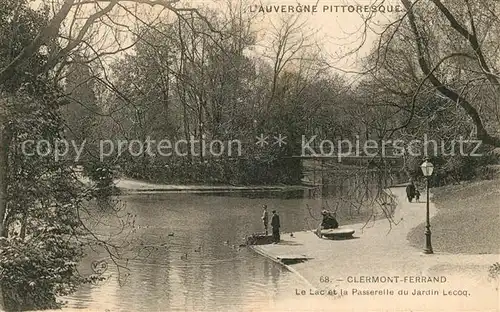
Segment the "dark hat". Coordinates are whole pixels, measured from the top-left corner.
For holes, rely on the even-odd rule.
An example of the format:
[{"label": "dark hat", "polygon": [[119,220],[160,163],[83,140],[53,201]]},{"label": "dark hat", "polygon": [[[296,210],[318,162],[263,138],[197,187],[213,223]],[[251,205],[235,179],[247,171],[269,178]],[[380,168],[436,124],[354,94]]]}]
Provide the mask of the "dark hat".
[{"label": "dark hat", "polygon": [[272,213],[276,213],[276,210],[273,210]]}]

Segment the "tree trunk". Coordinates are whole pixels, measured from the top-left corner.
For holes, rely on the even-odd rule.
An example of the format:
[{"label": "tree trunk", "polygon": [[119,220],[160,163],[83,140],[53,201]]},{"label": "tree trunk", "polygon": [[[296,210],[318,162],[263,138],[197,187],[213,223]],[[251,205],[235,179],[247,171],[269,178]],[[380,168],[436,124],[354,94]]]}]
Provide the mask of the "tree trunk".
[{"label": "tree trunk", "polygon": [[8,167],[7,165],[8,161],[9,139],[7,134],[6,117],[4,113],[0,110],[0,236],[6,237],[5,219],[7,204],[7,173]]},{"label": "tree trunk", "polygon": [[[7,233],[4,222],[6,212],[7,204],[7,169],[9,138],[8,140],[6,120],[7,122],[6,114],[2,107],[0,107],[0,236],[5,238]],[[4,299],[2,290],[2,286],[0,283],[0,311],[3,311],[5,307],[4,304]]]},{"label": "tree trunk", "polygon": [[26,234],[26,230],[28,218],[28,211],[24,211],[23,214],[21,225],[20,234],[20,239],[24,241]]}]

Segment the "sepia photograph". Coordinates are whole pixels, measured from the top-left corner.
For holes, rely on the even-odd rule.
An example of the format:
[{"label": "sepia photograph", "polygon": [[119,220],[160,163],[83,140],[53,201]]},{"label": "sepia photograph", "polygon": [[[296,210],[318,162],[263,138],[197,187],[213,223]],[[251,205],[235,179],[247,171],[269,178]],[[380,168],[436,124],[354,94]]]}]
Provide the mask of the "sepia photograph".
[{"label": "sepia photograph", "polygon": [[500,1],[491,0],[0,0],[0,311],[63,312],[186,312],[455,311],[500,311]]}]

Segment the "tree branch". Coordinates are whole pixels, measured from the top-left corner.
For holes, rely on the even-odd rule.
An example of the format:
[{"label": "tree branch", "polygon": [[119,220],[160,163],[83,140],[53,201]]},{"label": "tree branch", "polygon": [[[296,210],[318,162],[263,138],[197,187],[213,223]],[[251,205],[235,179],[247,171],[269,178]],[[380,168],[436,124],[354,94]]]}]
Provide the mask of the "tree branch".
[{"label": "tree branch", "polygon": [[[461,96],[457,93],[444,85],[433,73],[424,56],[424,44],[422,43],[422,39],[416,24],[415,16],[413,12],[412,6],[409,0],[401,0],[402,3],[408,11],[407,13],[411,29],[415,36],[418,54],[418,61],[420,68],[439,92],[451,100],[459,104],[466,112],[472,120],[477,129],[477,138],[481,140],[486,144],[498,147],[500,147],[500,138],[490,135],[484,127],[484,126],[478,112],[467,99]],[[439,0],[433,0],[431,1],[440,3]],[[453,16],[447,18],[454,20]]]},{"label": "tree branch", "polygon": [[52,37],[56,37],[63,20],[66,18],[75,2],[75,0],[66,0],[61,8],[44,29],[34,38],[32,42],[21,51],[7,66],[0,70],[0,85],[4,84],[14,73],[16,68],[25,61],[38,51],[42,44]]},{"label": "tree branch", "polygon": [[465,0],[468,9],[468,13],[472,29],[472,33],[467,30],[464,26],[460,24],[457,20],[444,4],[439,0],[431,0],[445,16],[448,20],[452,28],[454,29],[467,40],[475,52],[478,58],[479,64],[484,73],[487,77],[490,82],[491,83],[497,86],[500,86],[499,81],[495,75],[491,73],[491,71],[487,63],[478,41],[478,39],[474,21],[471,10],[468,0]]}]

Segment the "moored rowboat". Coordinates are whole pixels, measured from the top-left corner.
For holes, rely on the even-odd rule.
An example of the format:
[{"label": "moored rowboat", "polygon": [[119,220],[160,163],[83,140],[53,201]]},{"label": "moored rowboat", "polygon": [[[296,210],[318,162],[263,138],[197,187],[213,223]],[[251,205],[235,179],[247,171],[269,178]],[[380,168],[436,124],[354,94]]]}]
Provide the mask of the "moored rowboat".
[{"label": "moored rowboat", "polygon": [[352,237],[355,232],[355,230],[347,228],[339,228],[335,229],[325,229],[321,230],[321,237],[322,237],[330,239],[339,239],[352,238]]}]

